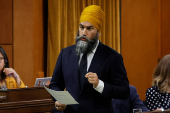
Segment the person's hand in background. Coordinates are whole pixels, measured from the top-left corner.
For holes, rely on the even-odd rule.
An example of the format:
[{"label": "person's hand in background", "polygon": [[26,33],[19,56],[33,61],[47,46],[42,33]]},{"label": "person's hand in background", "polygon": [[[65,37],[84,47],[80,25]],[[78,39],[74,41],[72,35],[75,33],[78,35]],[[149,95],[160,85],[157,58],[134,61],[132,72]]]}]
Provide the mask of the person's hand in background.
[{"label": "person's hand in background", "polygon": [[4,74],[10,77],[13,77],[16,81],[19,86],[21,85],[21,81],[19,76],[13,68],[4,68],[3,72],[6,73]]}]

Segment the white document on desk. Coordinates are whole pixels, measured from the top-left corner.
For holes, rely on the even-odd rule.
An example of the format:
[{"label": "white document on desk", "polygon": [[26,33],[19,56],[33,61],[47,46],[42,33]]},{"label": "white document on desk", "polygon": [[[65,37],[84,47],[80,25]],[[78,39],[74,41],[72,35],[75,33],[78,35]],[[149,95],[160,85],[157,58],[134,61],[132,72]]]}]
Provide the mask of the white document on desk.
[{"label": "white document on desk", "polygon": [[57,101],[62,104],[70,105],[75,104],[80,104],[76,101],[75,100],[70,94],[68,91],[55,91],[48,88],[44,86],[44,87]]}]

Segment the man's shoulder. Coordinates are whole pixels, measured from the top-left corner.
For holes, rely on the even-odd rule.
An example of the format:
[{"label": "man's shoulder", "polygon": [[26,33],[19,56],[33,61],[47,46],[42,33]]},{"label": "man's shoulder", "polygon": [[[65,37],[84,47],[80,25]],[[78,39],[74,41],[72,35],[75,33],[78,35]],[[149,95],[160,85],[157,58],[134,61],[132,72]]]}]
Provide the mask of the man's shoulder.
[{"label": "man's shoulder", "polygon": [[65,48],[62,49],[62,52],[71,52],[75,47],[75,45],[70,45],[72,46],[69,46]]},{"label": "man's shoulder", "polygon": [[74,46],[76,45],[73,45],[69,46],[63,49],[64,50],[71,50],[76,47]]},{"label": "man's shoulder", "polygon": [[132,85],[129,85],[131,91],[132,90],[136,90],[137,91],[136,87]]},{"label": "man's shoulder", "polygon": [[131,85],[129,85],[130,91],[130,96],[136,95],[137,94],[137,90],[135,86]]},{"label": "man's shoulder", "polygon": [[66,56],[69,55],[76,54],[75,51],[75,45],[70,45],[72,46],[69,46],[65,48],[64,47],[61,51],[62,55]]},{"label": "man's shoulder", "polygon": [[110,47],[100,42],[100,46],[102,47],[104,51],[110,54],[120,55],[117,51]]}]

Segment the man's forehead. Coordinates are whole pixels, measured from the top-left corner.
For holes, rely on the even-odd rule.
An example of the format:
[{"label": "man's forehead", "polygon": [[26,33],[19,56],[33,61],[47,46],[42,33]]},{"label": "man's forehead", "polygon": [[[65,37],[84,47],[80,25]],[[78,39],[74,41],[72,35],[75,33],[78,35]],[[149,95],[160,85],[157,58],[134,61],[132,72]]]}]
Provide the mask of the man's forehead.
[{"label": "man's forehead", "polygon": [[94,27],[94,25],[87,21],[86,22],[82,22],[78,25],[81,25],[85,27]]}]

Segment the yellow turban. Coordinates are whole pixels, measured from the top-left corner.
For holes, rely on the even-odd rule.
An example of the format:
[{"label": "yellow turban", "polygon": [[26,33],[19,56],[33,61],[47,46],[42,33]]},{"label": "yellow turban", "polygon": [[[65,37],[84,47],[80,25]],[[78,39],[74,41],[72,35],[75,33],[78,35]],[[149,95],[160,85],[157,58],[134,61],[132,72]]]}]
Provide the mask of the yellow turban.
[{"label": "yellow turban", "polygon": [[82,13],[81,14],[80,19],[80,23],[83,22],[87,21],[94,25],[95,29],[96,27],[98,31],[101,31],[104,19],[104,15],[105,15],[100,6],[94,5],[89,5],[91,6],[86,7]]}]

